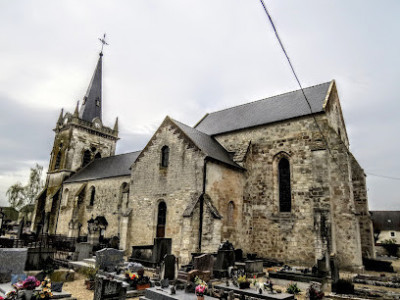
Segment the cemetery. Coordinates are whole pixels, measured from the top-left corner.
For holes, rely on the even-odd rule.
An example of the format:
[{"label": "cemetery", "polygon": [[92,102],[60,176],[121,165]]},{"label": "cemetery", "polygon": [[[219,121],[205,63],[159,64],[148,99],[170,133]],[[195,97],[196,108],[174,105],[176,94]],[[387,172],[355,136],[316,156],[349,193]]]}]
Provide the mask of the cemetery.
[{"label": "cemetery", "polygon": [[[214,253],[193,253],[191,261],[187,264],[180,264],[179,259],[171,253],[172,240],[168,238],[155,238],[153,245],[133,247],[131,256],[126,256],[124,251],[109,246],[98,250],[99,246],[83,241],[66,240],[64,246],[54,237],[46,239],[42,238],[41,243],[33,243],[21,248],[8,247],[10,243],[1,244],[0,255],[0,299],[104,299],[121,299],[134,298],[142,300],[193,300],[234,299],[247,300],[266,299],[334,299],[355,298],[372,299],[376,298],[397,299],[400,295],[393,288],[400,288],[400,280],[390,262],[385,261],[383,265],[391,265],[390,272],[373,275],[365,273],[351,274],[344,272],[340,273],[335,256],[325,257],[312,267],[290,266],[275,260],[259,257],[254,253],[245,253],[240,249],[235,249],[229,241],[220,244]],[[87,291],[86,296],[75,296],[80,294],[78,290]],[[382,287],[392,289],[388,291],[382,291]],[[80,285],[71,285],[75,282]]]}]

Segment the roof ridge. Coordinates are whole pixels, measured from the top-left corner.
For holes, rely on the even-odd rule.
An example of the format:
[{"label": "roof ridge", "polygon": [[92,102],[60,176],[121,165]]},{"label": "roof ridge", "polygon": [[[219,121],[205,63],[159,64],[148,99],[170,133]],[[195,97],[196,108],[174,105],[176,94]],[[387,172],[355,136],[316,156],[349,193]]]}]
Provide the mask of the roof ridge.
[{"label": "roof ridge", "polygon": [[96,159],[97,161],[113,157],[121,156],[124,155],[131,154],[143,151],[141,150],[136,150],[138,151],[134,151],[118,154],[114,155],[100,158]]},{"label": "roof ridge", "polygon": [[[280,94],[257,100],[241,104],[223,109],[211,112],[212,113],[208,113],[208,115],[232,109],[243,106],[251,104],[265,100],[271,99],[276,97],[285,95],[301,91],[301,89],[296,89],[298,90],[294,90]],[[312,88],[332,82],[332,80],[327,82],[326,82],[310,86],[302,89],[304,90]],[[196,127],[201,124],[201,123],[205,118],[202,119],[197,125],[196,123]]]}]

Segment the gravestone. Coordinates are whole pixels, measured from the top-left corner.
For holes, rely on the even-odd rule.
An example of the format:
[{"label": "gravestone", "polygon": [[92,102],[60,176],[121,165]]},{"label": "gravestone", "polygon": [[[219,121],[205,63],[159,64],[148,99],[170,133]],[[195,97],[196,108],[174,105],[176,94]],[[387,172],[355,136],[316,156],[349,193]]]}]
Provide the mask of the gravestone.
[{"label": "gravestone", "polygon": [[16,274],[21,274],[24,272],[25,266],[27,259],[27,248],[0,248],[0,279],[7,282],[11,281],[11,273]]},{"label": "gravestone", "polygon": [[175,256],[171,254],[168,254],[164,256],[164,259],[162,267],[163,271],[162,269],[163,279],[165,279],[174,280],[176,277],[177,261]]},{"label": "gravestone", "polygon": [[218,278],[225,277],[229,276],[228,275],[228,268],[235,265],[235,254],[233,246],[229,241],[224,242],[226,243],[221,244],[218,250],[217,257],[215,264],[214,272],[214,276]]},{"label": "gravestone", "polygon": [[84,243],[77,243],[75,246],[75,251],[77,254],[77,260],[80,261],[91,257],[91,253],[93,246],[93,245],[87,242],[82,242]]},{"label": "gravestone", "polygon": [[263,269],[263,261],[261,260],[246,260],[245,263],[245,272],[248,277],[253,277],[255,274],[255,276],[262,275],[264,274]]},{"label": "gravestone", "polygon": [[125,300],[126,298],[127,288],[124,283],[124,282],[117,280],[112,280],[108,279],[103,276],[96,276],[95,283],[95,287],[93,300],[100,300],[104,299],[117,300]]},{"label": "gravestone", "polygon": [[119,264],[123,263],[123,261],[124,251],[111,248],[106,248],[95,252],[97,253],[96,254],[96,264],[99,268],[100,269],[111,272],[116,271],[117,268]]},{"label": "gravestone", "polygon": [[196,269],[202,271],[210,271],[212,274],[214,265],[214,259],[213,255],[209,254],[203,254],[199,256],[194,258],[193,261],[194,259],[193,265],[195,270]]},{"label": "gravestone", "polygon": [[335,284],[338,282],[339,278],[339,271],[338,262],[336,256],[332,255],[330,258],[330,267],[332,283]]},{"label": "gravestone", "polygon": [[240,262],[243,261],[243,253],[242,249],[236,249],[234,250],[235,254],[235,260],[236,262]]},{"label": "gravestone", "polygon": [[327,264],[325,256],[321,259],[317,260],[317,266],[318,270],[317,272],[317,276],[322,278],[327,276],[329,273],[329,266],[327,266]]}]

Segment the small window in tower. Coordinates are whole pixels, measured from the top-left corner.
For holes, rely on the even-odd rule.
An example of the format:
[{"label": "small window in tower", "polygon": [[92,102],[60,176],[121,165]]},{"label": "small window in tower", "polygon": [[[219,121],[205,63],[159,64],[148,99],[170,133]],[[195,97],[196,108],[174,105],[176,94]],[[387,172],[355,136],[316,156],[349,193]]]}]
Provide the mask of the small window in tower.
[{"label": "small window in tower", "polygon": [[82,167],[85,167],[91,160],[91,152],[88,150],[87,149],[84,153],[83,158]]},{"label": "small window in tower", "polygon": [[395,232],[391,232],[391,237],[395,237]]},{"label": "small window in tower", "polygon": [[161,153],[161,166],[164,167],[168,167],[169,161],[169,148],[168,146],[164,146],[163,148],[162,146]]},{"label": "small window in tower", "polygon": [[96,106],[99,107],[100,107],[100,100],[97,96],[96,101]]},{"label": "small window in tower", "polygon": [[55,165],[54,169],[56,170],[60,168],[61,160],[61,151],[59,151],[56,157]]}]

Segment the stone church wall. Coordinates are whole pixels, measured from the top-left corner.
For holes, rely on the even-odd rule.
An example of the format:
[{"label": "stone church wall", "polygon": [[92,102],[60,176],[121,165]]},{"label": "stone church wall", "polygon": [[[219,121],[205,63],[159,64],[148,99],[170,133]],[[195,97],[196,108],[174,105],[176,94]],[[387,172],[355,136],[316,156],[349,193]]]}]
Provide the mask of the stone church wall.
[{"label": "stone church wall", "polygon": [[72,170],[77,170],[81,168],[83,160],[83,155],[85,150],[91,150],[93,147],[95,150],[92,154],[93,158],[96,153],[100,153],[102,157],[107,157],[115,154],[116,141],[99,135],[95,135],[90,132],[80,128],[73,128],[71,134],[71,141],[67,150],[67,163],[65,167]]},{"label": "stone church wall", "polygon": [[[172,251],[175,255],[180,256],[184,261],[189,259],[189,253],[197,251],[198,241],[198,222],[195,211],[190,218],[182,216],[190,203],[195,203],[202,191],[203,183],[203,172],[204,156],[171,121],[165,120],[132,167],[131,180],[131,189],[129,205],[132,210],[130,218],[130,228],[128,245],[151,245],[156,236],[157,224],[158,206],[161,201],[165,202],[167,207],[165,237],[172,237]],[[169,146],[169,163],[167,167],[161,167],[161,149],[165,146]]]},{"label": "stone church wall", "polygon": [[363,257],[375,257],[375,245],[373,233],[373,224],[370,216],[368,204],[366,184],[366,176],[363,170],[353,156],[351,156],[352,166],[352,172],[353,190],[356,212],[357,210],[358,215],[361,237],[362,251]]},{"label": "stone church wall", "polygon": [[[70,235],[69,223],[77,206],[77,193],[81,188],[83,184],[86,184],[84,201],[80,207],[81,211],[76,214],[80,217],[78,221],[82,224],[80,235],[87,235],[87,222],[91,217],[104,216],[108,222],[108,226],[103,237],[108,238],[113,236],[117,236],[121,229],[122,215],[127,204],[122,195],[122,191],[121,187],[124,182],[129,184],[129,176],[123,177],[109,178],[85,182],[68,183],[64,184],[59,218],[57,230],[57,234]],[[91,191],[95,187],[95,196],[93,206],[90,205]]]},{"label": "stone church wall", "polygon": [[[350,179],[338,178],[334,170],[332,158],[327,155],[324,143],[312,117],[308,116],[235,132],[220,135],[215,138],[229,151],[241,151],[237,147],[246,143],[251,145],[244,162],[246,180],[243,203],[252,207],[252,217],[247,230],[252,233],[253,245],[252,250],[262,256],[275,258],[288,262],[303,263],[307,265],[313,265],[322,254],[322,250],[327,248],[338,251],[344,264],[346,260],[351,264],[360,265],[359,250],[360,246],[358,225],[353,210],[354,204],[350,188]],[[284,157],[290,161],[292,208],[290,213],[279,212],[278,167],[279,160]],[[332,132],[325,114],[320,114],[316,117],[326,136]],[[349,162],[346,157],[340,156],[343,165],[349,167]],[[342,232],[338,233],[339,228],[331,225],[339,222]],[[324,218],[323,227],[319,222]],[[337,241],[343,238],[343,243]],[[347,244],[347,250],[342,249]]]},{"label": "stone church wall", "polygon": [[[248,246],[250,243],[249,237],[246,233],[243,223],[243,194],[244,180],[243,171],[229,167],[219,163],[209,162],[207,164],[207,176],[206,193],[209,195],[218,211],[222,217],[221,221],[222,231],[218,235],[219,239],[213,249],[210,249],[210,252],[216,252],[221,241],[229,240],[235,247],[240,248],[246,252],[249,252]],[[247,245],[247,247],[243,247],[243,245]]]}]

